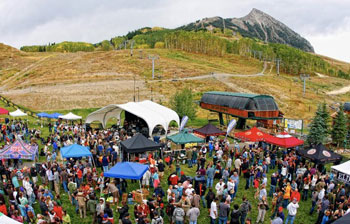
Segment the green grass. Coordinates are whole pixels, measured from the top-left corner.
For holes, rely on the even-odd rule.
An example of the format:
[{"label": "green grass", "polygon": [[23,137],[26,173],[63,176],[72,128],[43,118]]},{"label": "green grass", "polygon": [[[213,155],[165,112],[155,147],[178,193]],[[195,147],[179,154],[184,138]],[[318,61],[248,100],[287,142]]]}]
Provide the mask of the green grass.
[{"label": "green grass", "polygon": [[[243,196],[246,196],[252,205],[252,212],[248,215],[255,223],[258,211],[257,207],[258,201],[254,199],[255,189],[251,189],[245,190],[245,179],[241,177],[238,190],[237,195],[233,203],[231,203],[231,209],[235,203],[240,204]],[[295,221],[296,224],[313,223],[317,220],[317,213],[314,213],[311,217],[308,213],[311,207],[311,202],[310,199],[306,202],[300,201],[300,206]],[[63,204],[63,208],[71,215],[72,223],[92,223],[91,214],[87,213],[88,217],[84,219],[80,219],[79,215],[75,214],[75,208],[69,203],[68,195],[61,191],[61,199]],[[209,223],[209,214],[207,208],[201,208],[201,214],[197,223]],[[165,193],[168,188],[166,179],[170,174],[170,173],[175,171],[175,165],[172,169],[166,168],[164,178],[161,185]],[[192,121],[189,121],[188,126],[199,127],[207,124],[207,120],[198,118]],[[85,118],[89,113],[97,109],[75,109],[71,111]],[[188,168],[187,165],[181,165],[181,171],[182,169],[187,176],[195,176],[195,172],[196,168]],[[40,124],[39,119],[28,117],[30,128],[39,128]],[[128,180],[128,186],[127,191],[130,192],[139,188],[138,183],[132,183]],[[265,219],[265,224],[270,223],[271,210],[268,210]],[[48,128],[45,126],[41,129],[44,137],[48,136]],[[13,112],[14,108],[9,108],[0,101],[0,106]],[[133,211],[133,205],[128,209],[134,224]],[[116,211],[116,206],[113,206],[115,221],[119,216]],[[34,205],[35,211],[40,213],[39,203]],[[45,158],[40,157],[39,161],[41,162],[45,161]],[[64,114],[68,112],[68,110],[64,111],[56,111]],[[169,223],[167,217],[164,217],[165,223]],[[271,171],[268,174],[268,181],[270,181]],[[214,180],[214,187],[217,182],[219,180]],[[326,165],[327,169],[329,169],[331,165]],[[271,199],[269,199],[270,204],[271,206]],[[151,194],[154,192],[151,189]],[[163,200],[166,201],[166,196]],[[287,215],[286,210],[284,215]],[[40,144],[39,149],[42,147]],[[269,188],[267,188],[268,192]]]}]

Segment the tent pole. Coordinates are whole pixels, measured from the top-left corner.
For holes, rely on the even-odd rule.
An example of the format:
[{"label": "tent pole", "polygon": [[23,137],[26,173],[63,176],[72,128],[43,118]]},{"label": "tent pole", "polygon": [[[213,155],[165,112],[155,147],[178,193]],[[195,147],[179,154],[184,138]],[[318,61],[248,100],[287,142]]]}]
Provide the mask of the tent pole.
[{"label": "tent pole", "polygon": [[141,180],[139,180],[139,182],[141,194],[142,202],[143,200],[143,193],[142,189]]}]

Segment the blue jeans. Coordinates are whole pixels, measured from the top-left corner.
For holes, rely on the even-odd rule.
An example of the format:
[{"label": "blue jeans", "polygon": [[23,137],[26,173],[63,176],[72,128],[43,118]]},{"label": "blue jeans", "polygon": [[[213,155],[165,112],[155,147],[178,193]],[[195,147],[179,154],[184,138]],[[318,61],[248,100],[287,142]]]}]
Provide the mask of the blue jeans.
[{"label": "blue jeans", "polygon": [[282,207],[285,208],[286,208],[289,202],[289,199],[283,199]]},{"label": "blue jeans", "polygon": [[211,219],[210,224],[215,224],[216,223],[216,219],[214,219],[211,217],[210,216],[210,221]]},{"label": "blue jeans", "polygon": [[271,169],[275,169],[276,160],[274,159],[272,159],[270,165],[270,167]]},{"label": "blue jeans", "polygon": [[238,189],[238,184],[236,182],[234,189],[234,194],[230,197],[232,197],[232,202],[235,197]]},{"label": "blue jeans", "polygon": [[197,221],[190,221],[189,224],[197,224]]},{"label": "blue jeans", "polygon": [[219,217],[219,224],[226,224],[227,223],[227,219],[229,218],[226,217]]},{"label": "blue jeans", "polygon": [[190,159],[186,160],[188,161],[188,167],[191,168],[192,166],[192,160]]},{"label": "blue jeans", "polygon": [[205,204],[206,200],[205,202],[205,196],[203,196],[205,195],[201,196],[201,200],[203,204],[203,208],[206,208],[206,202]]},{"label": "blue jeans", "polygon": [[290,219],[290,224],[293,224],[295,217],[295,216],[288,215],[286,219],[285,224],[287,224],[289,221]]},{"label": "blue jeans", "polygon": [[245,221],[247,214],[243,214],[245,213],[241,214],[240,220],[241,222],[239,223],[243,224],[242,223],[244,224],[245,222]]},{"label": "blue jeans", "polygon": [[316,201],[312,201],[312,206],[310,210],[310,213],[308,214],[312,214],[314,211],[316,205]]},{"label": "blue jeans", "polygon": [[175,221],[176,224],[183,224],[185,222],[181,221]]},{"label": "blue jeans", "polygon": [[209,178],[208,176],[207,181],[207,188],[210,187],[214,186],[213,185],[213,178]]},{"label": "blue jeans", "polygon": [[276,186],[275,185],[271,185],[270,187],[270,191],[268,196],[271,197],[272,197],[275,192]]},{"label": "blue jeans", "polygon": [[108,170],[108,166],[103,166],[103,172],[107,172]]},{"label": "blue jeans", "polygon": [[67,183],[68,182],[64,181],[62,182],[63,186],[65,192],[68,193]]},{"label": "blue jeans", "polygon": [[253,187],[254,185],[254,176],[250,176],[249,181],[249,187]]},{"label": "blue jeans", "polygon": [[76,209],[75,207],[75,210],[77,214],[79,209],[78,205],[78,202],[73,196],[72,199],[72,204],[75,205]]}]

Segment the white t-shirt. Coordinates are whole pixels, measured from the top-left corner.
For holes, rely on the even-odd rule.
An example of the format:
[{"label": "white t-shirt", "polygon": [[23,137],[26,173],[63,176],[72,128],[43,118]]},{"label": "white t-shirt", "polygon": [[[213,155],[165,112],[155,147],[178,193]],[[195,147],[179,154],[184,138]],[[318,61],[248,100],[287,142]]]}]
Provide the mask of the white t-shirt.
[{"label": "white t-shirt", "polygon": [[288,207],[287,205],[288,214],[292,216],[295,216],[297,212],[297,210],[299,207],[298,203],[294,204],[292,201],[291,203],[289,203]]},{"label": "white t-shirt", "polygon": [[234,183],[229,181],[227,184],[227,190],[230,191],[232,189],[234,189],[235,185]]},{"label": "white t-shirt", "polygon": [[282,176],[286,176],[287,174],[287,167],[282,167],[281,174]]},{"label": "white t-shirt", "polygon": [[218,215],[217,210],[217,206],[215,202],[214,201],[211,203],[210,212],[210,217],[214,219],[218,218],[217,217],[217,213]]},{"label": "white t-shirt", "polygon": [[223,181],[221,185],[220,182],[218,182],[215,187],[216,191],[217,191],[217,195],[222,195],[223,193],[224,188],[225,184]]},{"label": "white t-shirt", "polygon": [[240,167],[242,163],[240,159],[238,158],[237,158],[234,163],[235,164],[235,168],[238,169],[240,169]]}]

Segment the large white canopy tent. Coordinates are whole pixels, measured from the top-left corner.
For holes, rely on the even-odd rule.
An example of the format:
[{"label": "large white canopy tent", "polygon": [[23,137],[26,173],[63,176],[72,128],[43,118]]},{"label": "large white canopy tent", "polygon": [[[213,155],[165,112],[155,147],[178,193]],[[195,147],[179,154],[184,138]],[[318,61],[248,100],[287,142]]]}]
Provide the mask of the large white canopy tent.
[{"label": "large white canopy tent", "polygon": [[337,181],[338,180],[346,183],[350,183],[350,160],[341,164],[337,165],[331,167],[333,173],[335,173]]},{"label": "large white canopy tent", "polygon": [[0,223],[5,224],[21,224],[21,223],[11,218],[0,212]]},{"label": "large white canopy tent", "polygon": [[77,120],[82,119],[82,117],[74,114],[70,112],[68,114],[59,116],[59,118],[67,120]]},{"label": "large white canopy tent", "polygon": [[166,107],[148,100],[140,102],[131,102],[124,104],[112,104],[104,107],[88,115],[86,119],[86,123],[91,123],[95,121],[101,122],[104,128],[105,128],[108,120],[112,118],[117,118],[120,122],[120,115],[122,111],[126,111],[139,117],[143,119],[147,123],[149,130],[149,135],[151,136],[154,128],[158,125],[162,125],[165,130],[168,130],[169,125],[171,121],[175,121],[179,126],[180,120],[179,122],[179,117],[176,112]]},{"label": "large white canopy tent", "polygon": [[18,110],[9,113],[10,116],[16,117],[27,116],[27,114],[23,112],[19,109],[16,109]]}]

